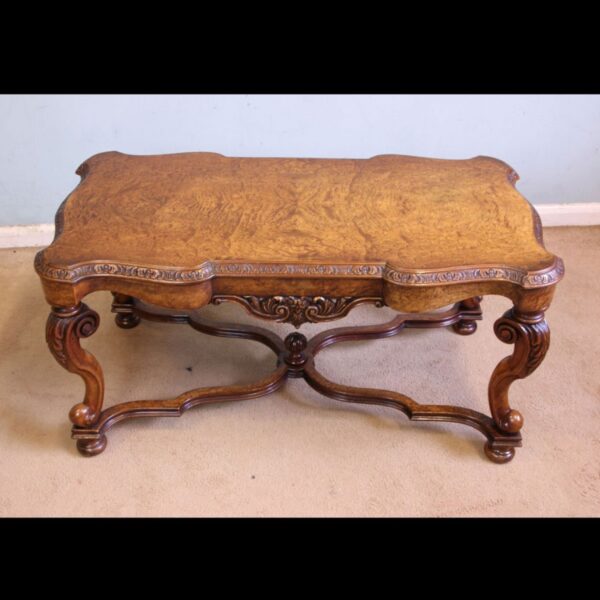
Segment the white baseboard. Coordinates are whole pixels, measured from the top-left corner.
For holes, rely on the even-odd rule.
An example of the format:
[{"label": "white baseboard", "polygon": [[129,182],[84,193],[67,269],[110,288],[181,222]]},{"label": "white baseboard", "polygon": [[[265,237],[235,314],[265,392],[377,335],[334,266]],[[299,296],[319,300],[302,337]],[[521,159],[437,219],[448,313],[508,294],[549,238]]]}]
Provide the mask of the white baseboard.
[{"label": "white baseboard", "polygon": [[539,204],[535,206],[545,227],[562,226],[585,226],[600,225],[600,202],[591,202],[589,203],[555,204]]},{"label": "white baseboard", "polygon": [[[555,204],[540,204],[535,206],[545,227],[562,226],[585,226],[600,225],[600,201],[591,203]],[[46,246],[50,244],[54,235],[54,224],[39,224],[37,225],[9,226],[0,227],[0,248],[29,247]]]},{"label": "white baseboard", "polygon": [[0,248],[28,247],[37,246],[47,246],[53,241],[55,224],[38,224],[36,225],[10,226],[0,227]]}]

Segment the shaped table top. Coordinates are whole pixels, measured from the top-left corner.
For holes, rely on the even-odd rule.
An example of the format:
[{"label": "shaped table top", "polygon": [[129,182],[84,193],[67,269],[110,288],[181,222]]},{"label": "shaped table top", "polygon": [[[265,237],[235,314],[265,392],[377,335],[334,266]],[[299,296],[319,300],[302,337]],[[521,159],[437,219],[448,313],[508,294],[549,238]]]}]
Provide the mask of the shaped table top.
[{"label": "shaped table top", "polygon": [[506,281],[526,289],[554,285],[563,275],[562,261],[543,247],[539,216],[513,185],[518,177],[511,167],[497,159],[481,156],[466,160],[447,160],[391,155],[362,159],[233,158],[211,153],[190,153],[144,156],[107,152],[90,157],[76,171],[83,179],[58,209],[56,240],[36,257],[36,268],[43,281],[74,283],[94,277],[111,277],[179,284],[204,281],[219,277],[379,278],[398,285],[436,285],[473,281]]}]

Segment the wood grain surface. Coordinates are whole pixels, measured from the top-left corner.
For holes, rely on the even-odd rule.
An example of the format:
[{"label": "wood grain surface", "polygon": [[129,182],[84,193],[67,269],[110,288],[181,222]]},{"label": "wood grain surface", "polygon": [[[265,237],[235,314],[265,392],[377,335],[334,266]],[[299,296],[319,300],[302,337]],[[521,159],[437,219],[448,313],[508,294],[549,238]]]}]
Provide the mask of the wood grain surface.
[{"label": "wood grain surface", "polygon": [[[187,153],[141,157],[108,151],[91,157],[77,169],[83,180],[62,205],[57,216],[57,234],[53,243],[36,257],[36,269],[43,280],[48,302],[61,305],[75,303],[92,290],[105,289],[141,297],[139,286],[114,285],[116,280],[174,285],[196,285],[195,292],[177,293],[187,306],[207,304],[212,294],[252,294],[243,279],[293,280],[266,285],[263,293],[311,295],[310,279],[330,286],[332,280],[343,279],[339,294],[352,295],[359,279],[377,281],[365,293],[398,301],[403,295],[394,288],[412,286],[442,286],[470,283],[506,282],[526,291],[555,284],[563,275],[562,261],[543,247],[539,220],[533,208],[514,187],[517,176],[513,169],[498,159],[482,156],[467,160],[444,160],[385,154],[367,159],[231,158],[212,153]],[[174,307],[171,293],[149,285],[144,288],[149,301]],[[491,292],[490,287],[470,288],[464,298]],[[413,311],[410,297],[403,307]],[[75,293],[61,284],[77,287]],[[197,285],[213,280],[210,286]]]}]

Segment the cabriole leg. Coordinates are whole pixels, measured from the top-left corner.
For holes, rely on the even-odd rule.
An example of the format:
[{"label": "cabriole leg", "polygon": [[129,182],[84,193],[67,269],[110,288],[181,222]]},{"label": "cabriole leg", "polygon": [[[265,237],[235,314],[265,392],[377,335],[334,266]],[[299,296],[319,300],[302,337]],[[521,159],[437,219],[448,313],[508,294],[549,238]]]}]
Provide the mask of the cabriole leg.
[{"label": "cabriole leg", "polygon": [[[46,337],[49,348],[57,362],[70,372],[77,374],[85,381],[85,394],[83,402],[75,405],[69,413],[70,420],[78,428],[90,427],[98,420],[102,407],[104,391],[104,385],[102,369],[94,356],[81,347],[79,339],[91,336],[97,329],[99,324],[99,315],[85,304],[81,303],[73,307],[53,307],[47,322]],[[106,441],[105,435],[99,434],[76,440],[80,452],[85,455],[95,455],[105,449]]]},{"label": "cabriole leg", "polygon": [[[548,350],[550,339],[550,332],[542,311],[534,312],[521,312],[513,307],[494,323],[495,334],[501,341],[515,345],[513,354],[501,360],[492,374],[489,384],[488,393],[491,412],[496,425],[502,432],[517,433],[522,428],[523,420],[522,414],[509,406],[508,391],[511,384],[517,379],[525,378],[539,366]],[[485,445],[486,455],[495,462],[508,462],[514,455],[514,448],[495,446],[492,442]]]}]

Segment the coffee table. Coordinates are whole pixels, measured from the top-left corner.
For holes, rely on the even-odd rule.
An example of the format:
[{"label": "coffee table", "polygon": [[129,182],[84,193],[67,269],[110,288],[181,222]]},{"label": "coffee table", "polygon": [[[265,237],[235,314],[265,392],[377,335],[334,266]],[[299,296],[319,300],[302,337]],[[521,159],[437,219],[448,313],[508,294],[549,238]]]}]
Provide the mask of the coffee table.
[{"label": "coffee table", "polygon": [[[508,393],[511,383],[532,373],[545,357],[550,337],[545,315],[564,270],[562,260],[545,249],[539,215],[514,186],[518,174],[503,161],[483,156],[467,160],[445,160],[385,154],[368,159],[234,158],[212,153],[186,153],[143,157],[108,151],[89,158],[76,170],[82,181],[58,208],[54,242],[35,256],[35,267],[51,310],[47,323],[47,344],[59,364],[85,381],[85,397],[69,411],[79,452],[90,457],[105,450],[107,431],[117,423],[133,417],[176,416],[198,404],[254,398],[276,391],[291,377],[301,377],[318,392],[341,401],[384,405],[402,411],[412,420],[457,422],[476,428],[486,437],[485,453],[494,463],[508,462],[521,444],[522,414],[509,405]],[[501,360],[491,375],[488,392],[491,416],[460,406],[421,404],[398,392],[341,385],[326,378],[317,370],[315,356],[329,345],[350,340],[382,338],[396,335],[406,328],[451,327],[458,334],[473,334],[481,315],[480,300],[489,293],[509,297],[514,306],[496,321],[493,329],[500,340],[514,345],[513,354]],[[274,372],[252,384],[198,388],[169,399],[125,402],[103,409],[103,372],[96,358],[80,346],[80,340],[96,332],[100,316],[82,302],[86,295],[99,290],[111,290],[117,325],[125,329],[135,327],[144,319],[189,325],[207,335],[256,340],[272,350],[276,358]],[[296,330],[283,339],[264,328],[206,321],[200,307],[225,302],[238,303],[255,316],[296,326],[339,319],[361,303],[392,307],[399,314],[388,324],[333,328],[309,339]]]}]

